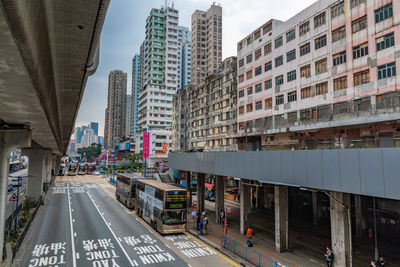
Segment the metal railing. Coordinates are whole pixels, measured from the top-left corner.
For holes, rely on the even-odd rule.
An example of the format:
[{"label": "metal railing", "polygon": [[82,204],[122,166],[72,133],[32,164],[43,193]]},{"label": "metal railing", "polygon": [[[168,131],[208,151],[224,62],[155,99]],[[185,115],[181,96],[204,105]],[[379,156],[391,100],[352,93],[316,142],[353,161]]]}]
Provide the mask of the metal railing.
[{"label": "metal railing", "polygon": [[282,264],[277,260],[266,255],[260,252],[237,241],[226,236],[221,237],[221,246],[226,249],[238,256],[259,267],[287,267],[287,265]]}]

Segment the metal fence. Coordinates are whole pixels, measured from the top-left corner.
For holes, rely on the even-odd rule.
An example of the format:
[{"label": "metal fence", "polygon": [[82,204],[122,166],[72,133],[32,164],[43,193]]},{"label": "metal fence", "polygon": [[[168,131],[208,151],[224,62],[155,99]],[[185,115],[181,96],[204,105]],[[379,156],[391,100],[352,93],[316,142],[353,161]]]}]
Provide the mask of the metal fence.
[{"label": "metal fence", "polygon": [[266,255],[260,252],[237,241],[226,236],[221,237],[221,246],[226,249],[244,259],[248,261],[256,266],[263,267],[287,267],[287,265],[284,265],[277,260]]}]

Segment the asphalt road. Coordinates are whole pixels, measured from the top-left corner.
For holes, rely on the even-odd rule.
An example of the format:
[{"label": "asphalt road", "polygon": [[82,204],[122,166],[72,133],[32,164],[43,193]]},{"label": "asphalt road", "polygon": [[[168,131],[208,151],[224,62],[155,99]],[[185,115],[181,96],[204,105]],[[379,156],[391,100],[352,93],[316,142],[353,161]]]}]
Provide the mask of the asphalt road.
[{"label": "asphalt road", "polygon": [[105,266],[172,266],[176,267],[185,266],[217,266],[231,266],[222,256],[188,236],[183,234],[178,235],[162,236],[156,233],[141,220],[134,216],[100,187],[112,187],[107,184],[85,183],[57,183],[51,189],[50,195],[44,208],[37,216],[14,262],[14,266]]},{"label": "asphalt road", "polygon": [[[16,177],[21,176],[22,178],[22,185],[19,189],[20,199],[22,199],[26,191],[26,183],[27,169],[24,169],[17,172],[10,174],[10,177]],[[7,202],[6,207],[6,218],[8,218],[12,213],[14,209],[15,211],[15,202],[12,202],[8,201],[14,193],[17,194],[17,187],[14,187],[12,191],[8,192]],[[18,203],[21,204],[21,202]]]}]

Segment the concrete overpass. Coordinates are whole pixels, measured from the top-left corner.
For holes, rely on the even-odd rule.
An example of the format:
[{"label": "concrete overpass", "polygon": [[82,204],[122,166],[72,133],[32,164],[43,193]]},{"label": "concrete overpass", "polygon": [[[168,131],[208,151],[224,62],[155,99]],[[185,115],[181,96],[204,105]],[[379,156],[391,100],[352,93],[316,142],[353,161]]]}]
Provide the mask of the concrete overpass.
[{"label": "concrete overpass", "polygon": [[12,148],[23,148],[24,153],[30,157],[27,193],[30,197],[39,198],[42,192],[42,182],[50,178],[51,169],[54,168],[56,158],[62,156],[66,151],[83,95],[88,76],[95,72],[99,61],[99,45],[100,35],[110,0],[95,0],[91,1],[77,0],[60,1],[46,0],[0,0],[0,159],[0,262],[2,258],[4,229],[4,219],[7,190],[9,154]]}]

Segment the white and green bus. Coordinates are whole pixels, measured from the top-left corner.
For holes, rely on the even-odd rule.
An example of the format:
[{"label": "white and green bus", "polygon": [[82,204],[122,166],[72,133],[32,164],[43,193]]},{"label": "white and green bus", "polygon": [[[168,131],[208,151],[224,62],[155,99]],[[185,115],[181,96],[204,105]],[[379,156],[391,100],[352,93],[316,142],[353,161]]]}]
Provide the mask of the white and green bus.
[{"label": "white and green bus", "polygon": [[135,210],[137,214],[150,224],[154,229],[163,234],[178,233],[185,231],[187,207],[186,206],[186,190],[180,187],[173,185],[160,182],[153,180],[146,179],[137,181]]}]

